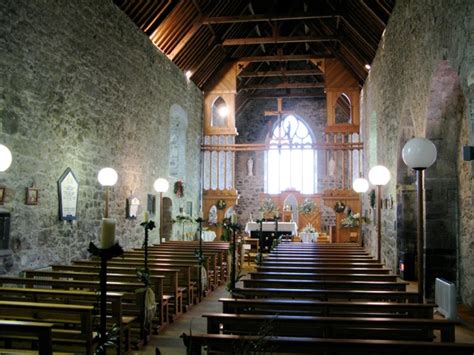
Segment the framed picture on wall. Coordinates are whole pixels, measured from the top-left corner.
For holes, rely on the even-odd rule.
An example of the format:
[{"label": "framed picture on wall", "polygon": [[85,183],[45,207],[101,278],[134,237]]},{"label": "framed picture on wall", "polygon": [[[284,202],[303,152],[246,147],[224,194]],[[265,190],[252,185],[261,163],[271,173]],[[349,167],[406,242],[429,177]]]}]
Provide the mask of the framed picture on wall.
[{"label": "framed picture on wall", "polygon": [[0,204],[1,206],[4,202],[5,191],[5,187],[0,187]]},{"label": "framed picture on wall", "polygon": [[186,204],[186,213],[188,216],[192,216],[192,201],[187,201]]},{"label": "framed picture on wall", "polygon": [[39,191],[37,188],[31,187],[29,188],[27,188],[26,195],[26,199],[25,203],[28,205],[38,205]]}]

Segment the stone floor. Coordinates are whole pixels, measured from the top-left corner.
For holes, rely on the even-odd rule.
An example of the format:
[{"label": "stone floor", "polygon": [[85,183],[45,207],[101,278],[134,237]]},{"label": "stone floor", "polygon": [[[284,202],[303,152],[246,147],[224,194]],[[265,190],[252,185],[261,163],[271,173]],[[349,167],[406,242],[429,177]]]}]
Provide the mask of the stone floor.
[{"label": "stone floor", "polygon": [[[154,336],[147,347],[133,353],[135,355],[153,355],[157,354],[168,355],[186,355],[186,349],[180,337],[183,332],[189,333],[191,331],[197,333],[206,332],[206,321],[202,314],[222,311],[222,307],[218,299],[229,295],[224,286],[222,286],[211,293],[200,303],[194,307],[165,329],[158,336]],[[465,325],[456,326],[456,342],[461,342],[474,343],[474,312],[460,305],[459,312],[462,321]],[[418,289],[416,283],[410,282],[408,289],[410,291]],[[155,352],[157,347],[160,352]]]}]

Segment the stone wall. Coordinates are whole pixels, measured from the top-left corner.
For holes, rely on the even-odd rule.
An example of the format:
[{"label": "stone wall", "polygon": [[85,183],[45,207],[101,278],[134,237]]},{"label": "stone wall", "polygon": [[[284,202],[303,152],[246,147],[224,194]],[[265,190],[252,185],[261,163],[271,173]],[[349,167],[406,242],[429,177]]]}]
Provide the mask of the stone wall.
[{"label": "stone wall", "polygon": [[[413,131],[416,136],[427,136],[435,142],[442,158],[437,164],[453,165],[460,173],[461,180],[449,179],[450,186],[444,186],[446,193],[427,188],[427,201],[433,197],[431,193],[444,194],[447,208],[454,208],[448,201],[454,200],[458,213],[455,219],[450,221],[449,228],[431,229],[427,235],[428,257],[440,252],[445,253],[442,258],[427,258],[426,275],[434,276],[432,271],[441,267],[449,258],[449,247],[443,243],[448,238],[455,238],[454,244],[458,252],[458,260],[448,266],[452,271],[461,271],[454,281],[459,286],[462,302],[474,307],[474,259],[472,255],[473,237],[472,206],[473,196],[471,164],[461,161],[459,153],[463,137],[456,137],[456,132],[462,132],[462,125],[456,121],[457,110],[435,112],[429,111],[433,100],[446,101],[450,89],[448,82],[445,88],[437,89],[442,94],[433,98],[433,83],[438,81],[437,71],[444,61],[457,76],[466,107],[461,121],[468,130],[469,142],[473,143],[474,104],[474,45],[472,41],[474,4],[468,0],[446,3],[441,6],[439,2],[419,2],[402,0],[397,2],[380,44],[362,93],[361,110],[362,129],[367,145],[365,164],[365,172],[376,162],[387,166],[392,174],[392,180],[384,189],[395,197],[397,184],[396,178],[402,146],[399,139],[403,125],[402,118],[409,112],[413,120]],[[397,209],[383,211],[382,249],[383,258],[392,269],[397,267],[396,232]],[[366,232],[366,244],[374,250],[376,240],[375,229],[369,228]],[[445,167],[431,173],[431,177],[440,176]],[[455,236],[448,237],[442,233],[454,229]],[[438,130],[429,129],[433,124],[443,128]],[[448,143],[446,133],[454,136]],[[374,143],[378,148],[369,149]],[[450,147],[448,156],[445,147]]]},{"label": "stone wall", "polygon": [[[239,218],[239,223],[245,223],[248,219],[250,213],[253,213],[254,218],[258,217],[259,199],[259,194],[264,192],[264,152],[240,152],[236,154],[236,186],[241,196],[237,211]],[[253,100],[247,105],[243,111],[238,114],[236,121],[239,134],[236,140],[237,143],[264,143],[266,137],[277,117],[273,116],[267,117],[263,115],[265,111],[277,111],[277,101],[276,100]],[[312,100],[283,100],[283,111],[291,111],[306,122],[312,130],[318,143],[324,141],[324,129],[326,125],[326,104],[325,100],[316,99]],[[318,168],[321,173],[318,175],[320,180],[318,186],[321,186],[321,180],[325,174],[323,160],[323,154],[318,154]],[[246,162],[251,155],[254,161],[253,176],[247,176],[248,174]]]},{"label": "stone wall", "polygon": [[[184,177],[176,176],[170,181],[170,190],[164,195],[174,199],[174,212],[188,200],[198,207],[200,180],[200,141],[202,106],[202,95],[195,86],[187,81],[183,73],[153,46],[147,37],[110,1],[95,1],[7,0],[0,3],[0,69],[0,142],[10,147],[13,153],[13,164],[7,172],[0,174],[0,184],[6,187],[5,207],[12,215],[10,246],[13,253],[13,266],[9,265],[10,272],[88,257],[87,248],[90,241],[97,242],[100,222],[104,209],[104,193],[97,181],[97,172],[106,165],[115,168],[119,175],[118,184],[111,189],[111,216],[117,219],[117,237],[124,248],[142,246],[143,229],[139,226],[147,200],[147,194],[154,194],[153,183],[156,177],[169,177],[170,121],[178,110],[187,120],[185,160],[180,162],[185,166],[185,197],[178,202],[172,192],[173,182]],[[80,183],[77,222],[59,221],[57,181],[68,166],[73,170]],[[138,197],[142,203],[138,219],[125,219],[125,200],[131,195]],[[39,205],[25,205],[25,190],[34,184],[39,190]],[[158,242],[158,228],[152,232],[151,242]]]}]

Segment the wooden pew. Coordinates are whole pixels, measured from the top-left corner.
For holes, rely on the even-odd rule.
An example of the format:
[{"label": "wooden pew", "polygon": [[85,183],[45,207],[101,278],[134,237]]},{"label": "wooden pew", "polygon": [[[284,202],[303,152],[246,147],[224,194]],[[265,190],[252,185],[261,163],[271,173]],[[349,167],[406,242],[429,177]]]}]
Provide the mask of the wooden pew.
[{"label": "wooden pew", "polygon": [[[0,322],[0,339],[4,340],[13,337],[30,337],[38,341],[38,355],[49,355],[53,354],[52,349],[52,330],[54,323],[7,320],[2,319]],[[0,353],[5,353],[1,350],[0,348]]]},{"label": "wooden pew", "polygon": [[188,355],[201,355],[201,347],[207,347],[212,353],[229,354],[229,348],[237,349],[256,349],[261,352],[267,351],[273,353],[290,353],[356,355],[378,355],[382,354],[393,355],[403,354],[408,355],[472,355],[474,348],[474,344],[458,343],[442,343],[409,341],[387,340],[332,339],[327,339],[303,337],[273,336],[264,337],[260,335],[246,336],[222,334],[196,334],[188,335],[184,333],[181,336],[186,347]]},{"label": "wooden pew", "polygon": [[[49,278],[53,280],[85,281],[99,282],[99,273],[81,272],[52,271],[34,270],[25,270],[21,273],[28,279]],[[151,285],[153,289],[160,314],[158,316],[160,326],[163,326],[169,323],[169,299],[173,297],[169,295],[164,295],[163,290],[163,275],[151,275],[150,277]],[[130,283],[140,287],[135,287],[134,291],[137,289],[145,287],[144,285],[138,281],[136,275],[118,274],[108,274],[107,277],[108,289],[109,287],[109,283],[117,282],[118,283]],[[117,292],[123,292],[119,288]],[[127,292],[131,292],[130,288]]]},{"label": "wooden pew", "polygon": [[355,267],[351,268],[343,267],[312,266],[301,267],[293,266],[287,266],[283,265],[275,266],[260,265],[256,267],[258,272],[312,272],[321,273],[323,272],[329,274],[340,273],[340,274],[344,273],[349,274],[355,273],[364,274],[388,274],[392,271],[387,268],[373,268]]},{"label": "wooden pew", "polygon": [[397,275],[391,274],[373,274],[351,273],[339,273],[309,272],[249,272],[250,278],[253,279],[288,279],[311,280],[319,280],[348,281],[388,281],[395,282],[397,279]]},{"label": "wooden pew", "polygon": [[[192,266],[198,267],[198,260],[196,255],[190,253],[188,254],[179,254],[164,252],[149,252],[148,257],[148,262],[155,262],[153,261],[162,262],[160,261],[168,262],[172,261],[189,262]],[[204,266],[208,275],[208,285],[212,291],[218,286],[218,281],[215,276],[218,272],[217,259],[217,254],[204,254],[205,259],[203,267]],[[125,251],[123,257],[126,259],[139,259],[144,258],[144,253],[141,251]]]},{"label": "wooden pew", "polygon": [[[0,300],[13,301],[39,302],[44,303],[59,303],[85,305],[90,305],[96,308],[94,313],[99,314],[100,307],[99,300],[97,293],[88,291],[38,288],[10,287],[0,287]],[[130,351],[131,347],[131,327],[132,323],[136,323],[136,327],[139,327],[137,316],[124,316],[122,310],[122,302],[123,294],[115,292],[107,292],[108,312],[110,319],[108,320],[109,326],[116,324],[119,328],[119,336],[122,341],[117,344],[117,354]]]},{"label": "wooden pew", "polygon": [[[149,271],[152,276],[159,275],[163,275],[164,277],[163,283],[164,293],[171,293],[173,297],[170,301],[174,300],[173,314],[175,318],[183,312],[183,294],[186,290],[186,288],[179,285],[179,269],[167,269],[164,268],[160,269],[149,269]],[[100,264],[88,265],[59,265],[50,265],[52,271],[79,272],[99,272],[100,268]],[[136,268],[107,266],[108,275],[119,274],[137,275],[137,270]]]},{"label": "wooden pew", "polygon": [[262,265],[265,266],[283,266],[306,267],[325,267],[329,268],[333,267],[346,268],[382,268],[384,265],[380,263],[356,262],[350,262],[338,261],[332,262],[330,261],[326,262],[322,260],[306,261],[300,261],[295,258],[293,260],[283,261],[278,261],[268,260],[264,259]]},{"label": "wooden pew", "polygon": [[[217,260],[216,263],[216,268],[218,272],[216,276],[217,282],[221,285],[225,283],[227,272],[227,265],[229,254],[228,249],[220,249],[208,248],[204,246],[202,249],[205,255],[215,255]],[[171,253],[174,255],[186,254],[187,255],[195,255],[196,249],[197,251],[197,246],[193,245],[189,246],[184,246],[168,245],[165,243],[149,248],[149,253]],[[140,249],[134,249],[135,251]]]},{"label": "wooden pew", "polygon": [[418,293],[414,292],[388,291],[351,290],[327,290],[305,289],[266,288],[236,288],[233,293],[236,298],[277,298],[300,299],[316,299],[324,301],[333,300],[357,300],[397,302],[405,302],[412,303],[417,302],[417,297]]},{"label": "wooden pew", "polygon": [[[192,276],[192,281],[197,281],[199,278],[199,266],[198,262],[196,258],[182,258],[176,259],[171,257],[165,258],[157,258],[149,257],[148,263],[149,267],[166,263],[170,265],[184,265],[193,267],[195,270],[193,278]],[[130,256],[124,255],[124,257],[111,259],[111,261],[122,260],[128,263],[143,263],[143,257],[135,256]],[[209,258],[205,258],[203,266],[209,271],[211,267]],[[211,281],[208,274],[208,284],[209,286]],[[203,295],[199,296],[199,301]]]},{"label": "wooden pew", "polygon": [[299,262],[312,262],[316,261],[327,262],[342,262],[349,263],[347,262],[356,263],[377,263],[379,262],[371,257],[367,258],[356,258],[349,256],[341,255],[343,256],[304,256],[300,255],[288,256],[282,256],[270,254],[263,259],[266,261],[272,261],[291,262],[296,260]]},{"label": "wooden pew", "polygon": [[207,320],[207,333],[212,334],[226,333],[231,334],[254,335],[259,333],[263,327],[268,327],[269,334],[279,336],[311,337],[353,339],[376,339],[399,340],[433,341],[433,330],[440,330],[440,341],[445,342],[455,342],[455,326],[456,322],[447,320],[422,319],[414,318],[388,318],[352,317],[325,317],[313,316],[271,315],[239,314],[212,313],[203,315]]},{"label": "wooden pew", "polygon": [[94,339],[94,335],[92,325],[92,315],[93,307],[84,305],[71,305],[33,302],[5,301],[0,301],[0,318],[5,319],[32,322],[39,322],[43,321],[49,324],[53,322],[52,335],[52,346],[58,346],[73,347],[88,355],[93,353]]},{"label": "wooden pew", "polygon": [[[75,290],[87,290],[100,291],[100,286],[99,281],[91,280],[87,281],[81,280],[65,280],[43,279],[0,276],[0,285],[5,286],[15,285],[31,288],[38,287],[50,287],[54,289]],[[143,284],[136,282],[124,282],[108,281],[107,286],[108,290],[123,293],[123,300],[126,306],[123,306],[123,314],[127,315],[136,316],[141,320],[142,314],[142,310],[138,307],[136,290],[143,288]],[[167,312],[167,304],[163,302],[157,305],[160,312],[157,316],[158,318],[158,323],[163,322],[164,318],[164,312]],[[146,335],[151,330],[143,328],[143,322],[139,322],[140,326],[139,332],[140,336],[140,340],[146,341]],[[155,287],[157,300],[162,300],[162,284],[156,284]]]},{"label": "wooden pew", "polygon": [[[161,263],[153,262],[148,264],[150,272],[160,274],[161,270],[165,268],[175,269],[179,269],[178,280],[179,285],[184,285],[186,289],[184,300],[186,307],[191,307],[197,298],[197,293],[194,292],[196,288],[196,282],[192,280],[198,276],[192,276],[197,274],[197,269],[187,264],[175,263]],[[136,269],[143,267],[143,261],[136,261],[126,260],[118,258],[109,260],[107,264],[108,268],[118,267],[121,268],[128,268],[136,273]],[[100,260],[76,260],[72,261],[73,265],[86,266],[100,266]]]},{"label": "wooden pew", "polygon": [[330,316],[351,317],[351,316],[362,317],[393,317],[433,319],[433,316],[435,304],[375,302],[337,302],[312,300],[268,299],[250,299],[220,298],[219,300],[223,306],[223,313],[244,314],[272,314],[295,315]]},{"label": "wooden pew", "polygon": [[352,281],[348,280],[344,281],[322,280],[300,280],[295,278],[293,279],[242,279],[245,288],[279,288],[302,289],[338,290],[367,290],[406,291],[407,282],[374,281]]}]

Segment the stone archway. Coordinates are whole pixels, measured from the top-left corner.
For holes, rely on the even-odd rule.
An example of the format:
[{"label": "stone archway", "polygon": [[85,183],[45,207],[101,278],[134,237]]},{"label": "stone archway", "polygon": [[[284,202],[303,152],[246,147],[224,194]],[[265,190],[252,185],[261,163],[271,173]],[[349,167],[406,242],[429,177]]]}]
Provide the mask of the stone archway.
[{"label": "stone archway", "polygon": [[434,295],[434,280],[438,277],[446,279],[457,284],[458,278],[457,256],[459,241],[459,222],[460,218],[459,205],[459,192],[458,167],[461,147],[460,142],[460,131],[462,119],[465,114],[465,100],[461,88],[458,74],[452,69],[447,61],[442,61],[435,70],[431,82],[426,124],[426,138],[431,139],[438,149],[437,162],[425,172],[425,214],[426,218],[425,227],[425,283],[426,296],[431,299]]}]

